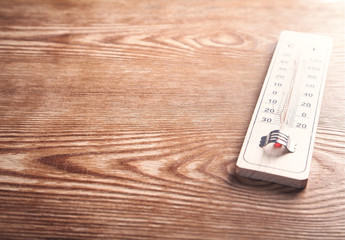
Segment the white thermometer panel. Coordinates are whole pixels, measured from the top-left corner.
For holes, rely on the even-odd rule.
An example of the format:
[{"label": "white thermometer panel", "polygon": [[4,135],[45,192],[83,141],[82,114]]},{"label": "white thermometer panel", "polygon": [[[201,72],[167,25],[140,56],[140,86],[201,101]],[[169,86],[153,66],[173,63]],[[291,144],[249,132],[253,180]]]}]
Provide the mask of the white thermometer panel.
[{"label": "white thermometer panel", "polygon": [[307,183],[314,142],[323,93],[332,44],[332,39],[327,37],[295,32],[283,31],[280,37],[269,68],[250,124],[237,163],[237,173],[242,176],[274,182],[299,188],[305,187]]}]

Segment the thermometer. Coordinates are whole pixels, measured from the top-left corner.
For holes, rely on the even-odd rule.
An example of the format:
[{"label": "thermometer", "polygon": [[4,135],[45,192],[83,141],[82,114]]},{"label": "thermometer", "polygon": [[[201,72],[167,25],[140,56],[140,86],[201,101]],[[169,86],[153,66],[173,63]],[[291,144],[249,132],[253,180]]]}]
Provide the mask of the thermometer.
[{"label": "thermometer", "polygon": [[237,162],[236,173],[241,176],[273,182],[298,188],[305,188],[307,183],[318,121],[332,44],[332,39],[328,37],[288,31],[283,31],[281,34],[274,53],[254,112]]}]

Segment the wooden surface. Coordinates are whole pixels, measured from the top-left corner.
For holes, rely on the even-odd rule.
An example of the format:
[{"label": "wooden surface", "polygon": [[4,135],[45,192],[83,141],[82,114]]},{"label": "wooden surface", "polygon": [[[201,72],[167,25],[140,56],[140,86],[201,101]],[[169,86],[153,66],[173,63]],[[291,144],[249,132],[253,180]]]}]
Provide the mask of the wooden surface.
[{"label": "wooden surface", "polygon": [[[309,0],[271,1],[195,1],[90,1],[23,1],[1,0],[0,6],[0,239],[273,239],[345,239],[345,105],[344,1]],[[264,182],[244,179],[234,175],[237,158],[279,35],[284,29],[326,35],[335,39],[325,91],[308,186],[302,191]]]}]

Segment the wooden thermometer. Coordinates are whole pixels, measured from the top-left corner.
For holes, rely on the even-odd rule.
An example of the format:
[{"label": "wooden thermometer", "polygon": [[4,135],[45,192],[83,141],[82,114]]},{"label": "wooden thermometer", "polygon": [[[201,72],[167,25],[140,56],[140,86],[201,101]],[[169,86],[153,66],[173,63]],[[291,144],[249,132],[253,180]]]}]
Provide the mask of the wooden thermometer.
[{"label": "wooden thermometer", "polygon": [[272,59],[255,109],[237,162],[236,172],[241,176],[278,183],[298,188],[305,188],[307,183],[318,121],[332,44],[332,39],[327,37],[289,31],[285,31],[281,34]]}]

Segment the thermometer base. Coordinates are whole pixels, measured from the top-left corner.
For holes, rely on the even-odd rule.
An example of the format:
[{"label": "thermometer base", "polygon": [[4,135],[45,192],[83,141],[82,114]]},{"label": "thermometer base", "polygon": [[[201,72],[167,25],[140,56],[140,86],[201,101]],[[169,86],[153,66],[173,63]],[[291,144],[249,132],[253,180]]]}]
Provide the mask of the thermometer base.
[{"label": "thermometer base", "polygon": [[295,188],[305,188],[307,184],[308,180],[308,176],[305,175],[307,174],[302,174],[293,176],[289,176],[282,174],[273,173],[268,171],[266,172],[262,170],[263,169],[259,170],[256,168],[250,168],[250,166],[237,166],[236,170],[236,174],[243,177],[270,182],[276,183],[288,186]]}]

